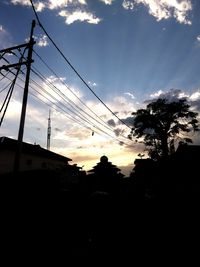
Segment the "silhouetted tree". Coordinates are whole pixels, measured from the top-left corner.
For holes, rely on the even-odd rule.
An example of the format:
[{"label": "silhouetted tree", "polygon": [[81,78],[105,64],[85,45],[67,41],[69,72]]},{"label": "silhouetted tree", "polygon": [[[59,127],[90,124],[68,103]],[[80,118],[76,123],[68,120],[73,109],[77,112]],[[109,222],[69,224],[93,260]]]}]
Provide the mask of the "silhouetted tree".
[{"label": "silhouetted tree", "polygon": [[129,136],[130,138],[134,136],[138,138],[144,138],[143,141],[148,151],[151,158],[157,159],[161,157],[165,157],[174,152],[175,141],[179,139],[186,143],[192,143],[192,140],[189,138],[185,138],[181,135],[184,133],[188,133],[192,131],[199,131],[198,122],[196,118],[198,114],[190,110],[190,106],[185,99],[180,99],[171,103],[167,99],[163,98],[162,99],[158,99],[152,102],[147,105],[146,109],[140,109],[132,113],[134,117],[134,121],[132,130]]}]

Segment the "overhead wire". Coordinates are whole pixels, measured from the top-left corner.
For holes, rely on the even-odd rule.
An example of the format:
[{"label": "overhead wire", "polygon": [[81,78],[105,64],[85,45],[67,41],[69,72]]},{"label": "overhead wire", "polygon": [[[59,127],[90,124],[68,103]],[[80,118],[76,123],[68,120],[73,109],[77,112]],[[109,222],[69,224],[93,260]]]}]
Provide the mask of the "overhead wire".
[{"label": "overhead wire", "polygon": [[[61,94],[76,106],[77,108],[85,113],[94,120],[99,123],[104,127],[113,132],[115,127],[111,125],[109,125],[98,115],[82,101],[71,89],[52,69],[41,57],[35,50],[34,52],[40,59],[43,63],[54,75],[73,95],[78,99],[81,103],[82,104],[98,118],[101,122],[98,121],[89,114],[84,110],[78,106],[71,100],[65,95],[54,85],[53,84],[53,82],[50,82]],[[119,136],[125,138],[127,142],[127,140],[131,141],[133,140],[127,139],[129,138],[121,133],[119,133]],[[44,80],[45,78],[41,73],[39,74],[43,76]],[[102,121],[103,123],[103,124],[101,123]]]},{"label": "overhead wire", "polygon": [[[50,72],[52,72],[55,77],[73,94],[83,106],[91,112],[94,116],[98,118],[101,122],[98,122],[99,123],[104,127],[113,132],[114,131],[114,127],[106,122],[97,114],[81,100],[73,91],[56,73],[55,72],[42,58],[34,49],[33,51],[34,53],[47,68]],[[65,95],[56,87],[56,89],[60,91],[61,94],[71,102],[73,102],[76,107],[80,110],[87,114],[90,117],[97,122],[97,120],[94,118],[84,110],[78,106],[71,100]],[[119,133],[119,135],[127,140],[129,138],[121,133]],[[54,87],[56,86],[54,85],[53,85]],[[40,74],[41,76],[41,73]]]},{"label": "overhead wire", "polygon": [[58,51],[65,61],[71,68],[79,78],[85,85],[90,91],[105,107],[111,114],[117,118],[120,122],[126,126],[131,130],[133,129],[128,125],[113,112],[100,98],[92,89],[85,80],[79,73],[66,57],[59,47],[57,45],[52,38],[48,33],[42,24],[36,11],[32,0],[30,0],[31,5],[34,13],[37,20],[38,24],[41,28],[52,43],[56,49]]},{"label": "overhead wire", "polygon": [[[40,72],[38,73],[33,69],[37,69],[33,67],[32,66],[32,70],[41,80],[42,78],[43,82],[52,88],[52,90],[56,93],[69,105],[74,109],[82,116],[85,118],[88,118],[85,116],[87,116],[93,120],[97,123],[101,124],[104,127],[113,132],[113,129],[104,124],[100,121],[99,121],[84,110],[75,103],[71,99],[61,92],[61,91],[58,87],[53,84],[53,82],[48,81]],[[84,115],[80,112],[82,112],[86,115]],[[53,88],[51,87],[52,85],[53,87]],[[56,90],[57,92],[54,91]]]},{"label": "overhead wire", "polygon": [[[30,94],[36,98],[41,102],[49,106],[58,112],[60,112],[66,116],[67,118],[72,120],[80,125],[85,128],[91,131],[92,129],[82,122],[82,119],[81,121],[74,117],[70,114],[65,111],[67,110],[65,110],[50,99],[48,98],[32,86],[30,84],[30,88],[38,93],[38,94],[51,103],[51,105],[44,101],[40,98],[31,92],[29,92]],[[93,129],[95,128],[96,130],[94,131],[100,135],[102,133],[107,136],[108,136],[114,140],[120,143],[121,141],[123,144],[127,144],[125,145],[130,146],[130,144],[128,144],[125,142],[119,139],[114,136],[111,135],[103,130],[97,126],[96,125]],[[23,89],[25,89],[20,84],[16,83],[17,86]],[[40,85],[36,82],[34,80],[34,83],[38,86],[36,87],[40,87]],[[17,78],[24,82],[24,80],[19,77]],[[53,95],[49,94],[50,97],[53,97],[51,96]],[[10,80],[11,79],[7,77],[7,79],[8,79]],[[57,109],[54,107],[55,105],[57,108]],[[55,97],[54,100],[56,100]],[[22,71],[21,72],[23,75]],[[92,126],[94,126],[93,124]],[[62,111],[59,111],[60,110]]]},{"label": "overhead wire", "polygon": [[[0,114],[2,112],[3,108],[4,108],[4,110],[2,116],[0,120],[0,126],[2,125],[7,109],[11,99],[14,87],[18,76],[20,71],[21,65],[20,65],[16,68],[17,70],[17,72],[16,72],[14,80],[13,80],[7,93],[4,101],[0,110]],[[21,63],[24,55],[19,59],[19,63]],[[25,53],[25,50],[24,51]],[[5,106],[5,108],[4,107]]]},{"label": "overhead wire", "polygon": [[[61,102],[59,103],[62,105],[67,109],[73,114],[76,116],[77,116],[84,120],[86,122],[90,123],[88,119],[86,117],[79,113],[79,115],[74,111],[68,107],[66,106]],[[45,89],[39,85],[42,90],[46,92],[45,93],[49,95],[56,101],[58,101],[58,100],[55,96],[51,96],[53,95]],[[32,69],[30,70],[34,73],[44,81],[37,72],[36,72]],[[38,84],[35,82],[34,82],[34,83]],[[80,117],[81,115],[83,117]],[[69,102],[68,104],[70,104]]]},{"label": "overhead wire", "polygon": [[[82,114],[80,112],[76,113],[70,109],[68,107],[64,106],[62,102],[59,103],[61,104],[71,112],[77,116],[81,119],[88,123],[92,126],[93,130],[95,128],[102,132],[110,137],[114,138],[121,142],[125,143],[125,142],[119,139],[115,136],[113,136],[104,131],[103,129],[99,128],[100,127],[96,125],[87,118]],[[50,82],[46,82],[45,77],[43,77],[39,74],[32,68],[31,71],[39,77],[43,82],[49,86],[49,83]],[[53,96],[49,93],[49,92],[45,90],[48,95],[51,95],[51,98],[52,96],[54,100],[58,100]],[[114,135],[116,134],[114,132],[113,129],[107,127]],[[38,84],[38,83],[34,81],[34,84],[35,82],[37,86],[38,85],[44,92],[44,88],[43,88],[39,85]],[[129,142],[129,139],[123,136],[126,140],[126,141],[128,140]],[[101,123],[100,122],[96,120],[97,123]],[[92,117],[93,121],[94,120],[96,119]],[[53,84],[51,83],[50,83],[51,86]],[[53,86],[56,88],[54,84]],[[59,90],[58,87],[57,89]],[[103,126],[105,127],[104,124]],[[63,100],[65,100],[64,98]],[[68,104],[70,104],[69,102]],[[73,106],[72,108],[74,108]],[[83,109],[82,111],[84,111]]]},{"label": "overhead wire", "polygon": [[[83,126],[87,128],[87,129],[94,130],[94,128],[99,131],[112,138],[112,139],[116,139],[118,142],[122,142],[125,143],[125,142],[117,138],[116,137],[109,134],[97,126],[93,124],[95,123],[90,124],[92,123],[91,122],[87,120],[84,120],[82,116],[81,118],[79,115],[79,119],[80,118],[86,122],[87,123],[91,125],[92,125],[92,129],[85,125],[81,125]],[[54,102],[49,99],[48,99],[38,91],[34,88],[33,87],[31,88],[37,92],[37,93],[41,95],[49,101],[54,105],[55,105],[65,113],[67,112],[61,108],[62,107],[56,105]],[[46,79],[43,75],[43,77],[40,76],[40,77],[44,82],[44,78],[46,82]],[[24,74],[19,68],[18,71],[18,75],[20,71],[23,75]],[[74,121],[78,122],[80,125],[80,121],[76,120]],[[74,116],[73,118],[70,114],[72,120],[74,120]],[[38,87],[38,84],[33,80],[34,84],[35,82]],[[50,97],[52,98],[52,96],[50,93]],[[99,123],[101,122],[97,121],[95,122]],[[36,71],[35,74],[38,74]],[[22,57],[20,58],[23,58],[23,54]],[[34,96],[36,95],[31,94]],[[42,99],[37,98],[40,100]],[[56,99],[55,99],[56,101],[58,100]],[[106,126],[104,125],[103,125],[104,127]],[[15,75],[14,72],[13,74]],[[53,86],[55,87],[54,84]],[[58,87],[57,89],[59,90]],[[66,97],[65,94],[64,96]],[[109,127],[108,129],[110,130]],[[8,78],[7,76],[6,78]],[[66,107],[65,105],[64,107]],[[77,115],[76,113],[75,115]],[[32,69],[31,70],[32,72]]]},{"label": "overhead wire", "polygon": [[1,93],[5,90],[10,86],[11,86],[12,82],[11,82],[7,84],[4,88],[0,90],[0,94]]},{"label": "overhead wire", "polygon": [[[70,114],[65,111],[67,110],[65,110],[59,106],[54,102],[50,99],[45,96],[40,92],[31,86],[29,87],[31,88],[44,98],[48,100],[52,104],[56,106],[65,113],[66,113],[70,116],[67,117],[69,118],[75,122],[78,123],[91,131],[93,127],[94,128],[99,131],[112,138],[114,138],[113,136],[108,134],[108,133],[101,129],[97,126],[95,126],[90,122],[89,121],[84,119],[80,117],[81,120],[85,120],[84,121],[92,126],[92,128],[89,128],[89,127],[82,123]],[[46,90],[45,93],[46,93],[52,98],[56,101],[58,100],[48,92]],[[38,83],[34,81],[35,84],[42,89],[43,89]],[[22,86],[18,84],[18,86],[22,88],[23,90],[23,87]],[[19,79],[24,82],[24,80],[20,78]],[[41,101],[45,103],[47,102]],[[62,105],[65,107],[67,106]],[[34,93],[33,95],[35,96]],[[31,78],[30,80],[32,80]],[[77,115],[76,113],[75,115]]]},{"label": "overhead wire", "polygon": [[[76,104],[68,97],[61,92],[61,90],[59,90],[57,86],[56,86],[51,82],[49,82],[43,74],[34,67],[32,65],[32,70],[39,78],[43,80],[44,83],[48,83],[49,85],[54,87],[53,89],[54,93],[56,89],[59,93],[61,98],[65,101],[66,101],[66,97],[67,99],[68,103],[72,108],[72,104],[74,109],[74,105],[76,110],[77,110],[77,108],[80,115],[80,111],[84,113],[92,119],[98,123],[99,123],[104,127],[113,132],[113,130],[112,128],[108,126],[108,124],[104,121],[94,112],[73,92],[69,86],[62,82],[56,73],[46,64],[38,54],[38,53],[34,51],[35,53],[40,59],[57,78],[61,81],[63,85],[65,85],[70,92],[86,107],[96,116],[98,117],[98,119],[102,121],[100,123],[98,120],[91,116],[91,115],[81,108]],[[102,124],[102,122],[103,122],[105,124]],[[63,99],[64,96],[65,99]],[[83,116],[82,113],[81,115]],[[125,138],[127,139],[126,136]]]},{"label": "overhead wire", "polygon": [[[75,115],[79,117],[79,118],[87,123],[92,127],[91,130],[93,129],[94,131],[94,128],[98,130],[108,136],[115,139],[117,138],[113,136],[107,132],[100,128],[89,120],[84,116],[82,115],[84,114],[80,114],[80,115],[76,113],[72,110],[67,107],[61,102],[59,103],[62,105]],[[44,91],[49,95],[56,101],[57,99],[49,93],[50,92]],[[120,141],[122,140],[117,140]]]},{"label": "overhead wire", "polygon": [[[79,100],[81,104],[85,107],[94,115],[102,122],[103,122],[106,128],[108,127],[108,124],[97,114],[89,107],[79,98],[67,84],[61,79],[60,78],[55,72],[42,58],[35,50],[33,51],[37,56],[43,63],[53,74],[70,92]],[[109,129],[113,131],[114,130],[109,127]]]},{"label": "overhead wire", "polygon": [[[88,129],[90,131],[92,130],[91,127],[89,127],[84,123],[76,118],[72,116],[68,113],[67,114],[66,110],[65,110],[50,99],[45,96],[40,92],[30,85],[30,88],[36,92],[37,92],[37,94],[41,96],[50,103],[51,104],[49,104],[43,100],[33,93],[31,92],[29,92],[29,94],[44,104],[50,107],[56,111],[62,114],[69,119],[80,125],[84,128]],[[95,132],[100,135],[102,135],[102,133],[107,136],[108,136],[113,140],[119,142],[117,143],[122,143],[130,147],[131,145],[119,139],[114,136],[110,135],[106,132],[99,128],[95,127],[96,128]],[[24,87],[17,83],[16,84],[19,88],[24,89]],[[24,80],[18,77],[18,79],[19,79],[24,82]]]},{"label": "overhead wire", "polygon": [[[65,113],[65,117],[66,115],[69,120],[70,119],[77,123],[81,124],[79,121],[65,111],[65,110],[60,107],[54,102],[48,98],[40,92],[34,88],[30,85],[30,88],[35,91],[45,99],[51,103],[53,105],[50,105],[44,101],[42,100],[38,97],[33,94],[34,93],[28,92],[33,95],[35,96],[33,97],[37,97],[40,101],[54,109],[59,112],[59,111],[54,108],[54,106],[55,106],[59,107],[57,108],[63,111],[60,113]],[[19,88],[24,89],[24,87],[17,83],[16,84]],[[24,82],[24,80],[18,77],[18,79]],[[84,126],[86,129],[86,126],[82,124],[82,126]],[[90,130],[91,130],[91,128],[87,128]],[[69,115],[67,116],[66,113],[67,113]],[[6,78],[9,79],[10,81],[10,78]]]}]

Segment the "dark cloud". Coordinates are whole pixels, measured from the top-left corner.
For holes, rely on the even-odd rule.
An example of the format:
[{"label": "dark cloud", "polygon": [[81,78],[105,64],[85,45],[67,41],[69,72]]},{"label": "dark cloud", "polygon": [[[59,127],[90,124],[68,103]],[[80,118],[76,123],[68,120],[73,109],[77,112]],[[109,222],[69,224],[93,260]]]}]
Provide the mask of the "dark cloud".
[{"label": "dark cloud", "polygon": [[194,106],[195,111],[199,113],[200,113],[200,99],[194,101],[190,101],[190,104],[193,108]]},{"label": "dark cloud", "polygon": [[[134,121],[134,117],[129,117],[131,116],[128,117],[121,120],[127,125],[132,126],[133,126]],[[122,124],[121,122],[120,124]]]},{"label": "dark cloud", "polygon": [[115,128],[117,129],[114,129],[114,132],[117,137],[123,133],[123,130],[119,128]]},{"label": "dark cloud", "polygon": [[[184,92],[184,91],[180,89],[171,89],[167,92],[164,92],[160,94],[153,99],[157,100],[156,99],[164,98],[168,100],[168,102],[172,102],[179,101],[181,99],[186,99],[192,108],[193,107],[198,112],[200,112],[200,98],[197,97],[197,99],[193,100],[191,96],[193,95],[189,95],[185,93]],[[143,102],[146,104],[148,104],[152,102],[154,100],[150,99],[152,100],[147,100]],[[194,93],[195,94],[198,92]]]},{"label": "dark cloud", "polygon": [[164,98],[168,100],[168,102],[175,102],[179,100],[181,99],[179,98],[187,98],[187,97],[184,93],[183,95],[183,91],[179,89],[175,89],[173,88],[171,89],[167,92],[163,92],[159,94],[157,93],[150,95],[154,98],[149,100],[149,99],[144,101],[145,104],[148,104],[152,102],[153,100],[160,99]]},{"label": "dark cloud", "polygon": [[121,140],[119,143],[120,146],[123,146],[124,144],[123,140],[122,142]]},{"label": "dark cloud", "polygon": [[57,128],[54,128],[56,132],[61,132],[61,129],[60,129],[56,127]]},{"label": "dark cloud", "polygon": [[115,121],[112,119],[111,119],[107,121],[108,125],[112,126],[113,127],[117,126],[116,125]]}]

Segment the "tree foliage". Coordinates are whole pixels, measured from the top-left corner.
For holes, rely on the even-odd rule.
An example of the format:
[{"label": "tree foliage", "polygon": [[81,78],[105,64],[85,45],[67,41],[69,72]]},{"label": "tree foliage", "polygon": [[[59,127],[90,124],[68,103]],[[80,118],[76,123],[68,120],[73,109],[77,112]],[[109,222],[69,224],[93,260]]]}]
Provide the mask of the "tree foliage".
[{"label": "tree foliage", "polygon": [[167,99],[163,98],[162,99],[158,99],[152,102],[147,105],[146,109],[140,109],[132,113],[134,117],[134,121],[132,130],[130,136],[131,137],[143,138],[143,141],[148,151],[151,158],[157,159],[161,157],[166,157],[174,151],[174,145],[177,140],[188,143],[193,141],[189,137],[184,137],[184,134],[187,134],[192,131],[199,131],[197,116],[199,114],[190,110],[190,106],[185,99],[180,99],[171,103]]}]

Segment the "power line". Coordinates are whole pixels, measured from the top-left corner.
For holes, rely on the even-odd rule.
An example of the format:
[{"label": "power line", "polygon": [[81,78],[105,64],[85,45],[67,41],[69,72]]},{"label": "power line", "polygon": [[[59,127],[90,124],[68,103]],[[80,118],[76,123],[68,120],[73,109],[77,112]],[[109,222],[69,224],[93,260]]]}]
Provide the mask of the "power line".
[{"label": "power line", "polygon": [[6,85],[3,89],[0,90],[0,94],[1,93],[5,90],[10,86],[11,86],[12,82],[10,82],[10,83]]},{"label": "power line", "polygon": [[[78,99],[83,106],[84,106],[94,115],[106,125],[103,126],[107,128],[108,126],[108,124],[99,116],[89,107],[76,95],[66,83],[62,81],[58,75],[53,71],[51,67],[49,67],[49,66],[41,57],[35,50],[34,52],[37,56],[43,63],[54,75],[72,94]],[[112,129],[109,127],[110,130],[114,130]],[[79,106],[78,108],[80,109]]]},{"label": "power line", "polygon": [[57,50],[66,62],[76,74],[85,85],[92,93],[106,108],[110,113],[118,119],[121,123],[125,125],[130,129],[132,130],[132,128],[128,125],[115,114],[100,98],[92,89],[85,80],[73,66],[60,49],[53,40],[50,35],[49,35],[40,21],[40,20],[36,11],[32,0],[30,0],[34,14],[35,14],[37,21],[39,25]]},{"label": "power line", "polygon": [[[72,113],[77,116],[82,120],[83,120],[88,124],[92,126],[92,129],[87,126],[74,117],[70,114],[67,114],[70,116],[70,120],[71,119],[77,123],[78,123],[90,130],[94,131],[94,128],[97,130],[110,137],[113,139],[117,140],[119,142],[124,142],[122,143],[126,144],[125,142],[111,135],[100,128],[84,116],[84,119],[82,114],[77,114],[72,110],[68,108],[61,102],[60,103]],[[37,71],[33,71],[33,69],[30,70],[35,74],[46,84],[50,87],[51,85],[61,93],[59,89],[52,83],[48,82],[47,84],[46,78],[41,74],[38,74]],[[56,98],[52,95],[39,84],[31,78],[29,79],[38,87],[43,91],[57,102],[59,100]],[[45,96],[40,92],[34,88],[30,86],[33,90],[34,90],[44,98],[46,99],[65,113],[67,111],[62,108]],[[16,75],[15,73],[10,70],[9,71],[10,73],[14,75]],[[25,75],[23,71],[21,70],[19,70],[20,73],[24,75]],[[56,94],[60,97],[61,97],[57,92],[53,89]],[[23,82],[25,81],[19,77],[18,78]],[[6,77],[8,80],[12,80],[10,78]],[[40,99],[38,100],[40,100],[46,104],[48,104]],[[111,130],[113,134],[113,130],[109,128],[107,129]],[[22,88],[23,87],[17,84],[18,86]],[[96,120],[97,123],[101,123],[100,122]],[[23,55],[21,55],[21,58],[23,58]],[[94,120],[95,120],[92,116],[91,118]],[[66,100],[62,98],[65,102]],[[73,108],[74,108],[72,105],[70,106]],[[88,115],[90,114],[84,113]],[[69,104],[71,103],[66,102]],[[64,97],[66,97],[65,94]],[[85,111],[83,110],[82,110],[83,112]]]},{"label": "power line", "polygon": [[[59,93],[59,95],[66,103],[66,100],[61,97],[67,98],[67,104],[68,104],[73,108],[75,107],[71,106],[73,105],[79,110],[78,112],[80,115],[80,111],[81,111],[95,121],[112,132],[114,127],[112,128],[100,117],[91,109],[75,94],[67,84],[63,82],[60,78],[52,69],[42,58],[36,51],[33,51],[36,55],[42,62],[58,79],[83,105],[93,114],[98,118],[101,122],[100,122],[93,117],[84,110],[81,108],[65,95],[52,83],[54,82],[47,81],[46,77],[39,71],[34,67],[32,65],[32,71],[41,79],[42,79],[45,84],[47,84],[47,83],[53,86]],[[121,136],[127,140],[127,137],[120,133],[120,137]],[[52,90],[55,92],[55,91],[53,88]],[[36,72],[34,71],[35,69],[36,71]],[[60,94],[62,94],[62,96],[61,96]],[[83,116],[82,113],[81,116]],[[72,103],[72,105],[71,104],[69,103]],[[102,123],[103,121],[103,125]],[[39,73],[36,73],[37,72]]]},{"label": "power line", "polygon": [[[40,100],[41,102],[50,107],[53,109],[54,109],[59,112],[56,108],[54,108],[55,105],[58,109],[62,110],[62,112],[67,118],[72,120],[77,123],[81,124],[77,119],[66,112],[66,110],[65,110],[59,106],[55,103],[45,96],[40,92],[31,86],[30,87],[31,89],[35,91],[45,99],[51,103],[53,105],[51,105],[47,103],[41,99],[37,97],[37,96],[30,92],[29,93]],[[16,84],[19,88],[24,89],[20,84],[16,83]],[[88,127],[87,126],[83,124],[81,125],[90,130],[92,129]],[[23,83],[24,81],[24,80],[18,77],[18,79],[22,81]],[[42,87],[35,82],[37,85],[38,86],[42,88]],[[7,77],[7,79],[11,80],[11,79]],[[51,94],[50,95],[49,93],[50,97],[52,97]],[[69,115],[66,115],[67,114]]]},{"label": "power line", "polygon": [[[78,111],[77,110],[75,111],[79,113],[78,114],[74,112],[74,111],[67,107],[61,102],[60,104],[61,104],[66,108],[72,113],[79,117],[81,119],[88,123],[93,127],[91,128],[95,128],[99,130],[105,134],[113,138],[118,139],[118,141],[126,143],[124,141],[120,140],[117,138],[112,136],[108,133],[104,131],[104,130],[100,128],[92,122],[82,114]],[[34,71],[32,66],[32,72],[36,75],[46,84],[51,88],[49,85],[49,84],[51,85],[61,93],[59,89],[54,85],[50,82],[47,83],[46,79],[45,78],[42,74],[38,74],[35,70]],[[98,123],[105,127],[105,125],[104,125],[98,121],[94,118],[90,116],[91,115],[87,113],[82,109],[81,109],[83,112]],[[58,99],[57,99],[53,96],[46,90],[45,89],[45,93],[49,95],[56,101],[58,101]],[[33,81],[36,85],[42,89],[43,92],[44,90],[44,88],[40,86],[37,82]],[[55,93],[60,97],[66,102],[66,100],[61,96],[57,93],[56,93],[54,89],[52,89],[54,92]],[[115,134],[113,131],[113,129],[106,127],[109,130],[115,135]],[[128,138],[122,135],[121,136],[127,140],[128,140]],[[67,102],[67,104],[70,104],[71,107],[74,108],[70,103]],[[77,108],[77,105],[72,101],[72,102]],[[65,94],[64,97],[66,97]],[[71,101],[69,98],[68,99]]]},{"label": "power line", "polygon": [[[57,110],[54,106],[52,106],[41,99],[37,96],[31,92],[28,93],[33,96],[38,100],[52,109],[53,109],[58,112],[61,113],[68,118],[70,118],[66,115],[66,111],[60,112],[62,111]],[[126,145],[130,147],[131,146],[133,146],[133,143],[132,145],[128,144],[127,143],[116,138],[110,135],[108,136],[110,137],[114,140],[118,142],[121,142]],[[90,128],[84,124],[77,120],[76,122],[74,119],[75,122],[79,124],[83,127],[91,131],[91,128]],[[33,89],[34,90],[38,93],[40,93],[37,90]],[[101,135],[98,131],[97,134]],[[98,130],[102,132],[102,130],[100,129]],[[59,106],[58,108],[62,110]],[[107,133],[104,134],[108,135]],[[44,95],[43,97],[45,98]],[[50,99],[49,101],[51,102]]]},{"label": "power line", "polygon": [[[2,125],[4,117],[6,113],[8,106],[10,102],[10,100],[12,96],[13,91],[17,78],[19,74],[21,65],[20,64],[17,68],[17,73],[16,71],[15,77],[11,84],[6,96],[1,108],[0,113],[3,109],[4,108],[3,114],[0,121],[0,126]],[[19,63],[21,63],[23,58],[22,56],[19,61]],[[5,105],[5,109],[4,107]]]},{"label": "power line", "polygon": [[[38,100],[52,109],[53,109],[58,112],[61,113],[69,119],[82,126],[90,131],[95,128],[95,132],[100,135],[102,135],[102,133],[107,136],[120,143],[121,142],[126,145],[129,146],[131,145],[111,135],[100,128],[94,125],[90,123],[90,125],[92,125],[92,129],[85,124],[82,120],[79,120],[75,117],[68,113],[59,105],[48,98],[32,86],[30,84],[30,88],[36,92],[46,100],[50,103],[51,104],[49,104],[40,98],[36,95],[34,93],[30,92],[28,93]],[[42,88],[40,89],[44,89],[39,84],[32,79],[29,79],[34,82],[36,86]],[[20,84],[16,83],[16,84],[19,88],[24,89]],[[49,92],[49,96],[55,100],[57,99],[55,98],[54,98]],[[23,82],[25,81],[21,78],[19,77],[17,78]],[[21,72],[20,70],[21,74],[25,75],[22,70]],[[12,80],[10,78],[6,77],[8,80]],[[12,72],[11,72],[14,76],[16,74]],[[88,123],[89,125],[89,122],[87,122]],[[80,119],[80,116],[79,117]]]},{"label": "power line", "polygon": [[[70,111],[70,112],[79,117],[79,118],[87,123],[92,126],[92,129],[85,125],[86,124],[80,123],[80,121],[70,114],[68,113],[68,116],[69,114],[71,120],[75,121],[77,124],[77,122],[88,129],[91,130],[94,128],[102,132],[112,138],[115,138],[109,134],[95,125],[90,121],[86,119],[85,119],[79,115],[78,115],[73,111],[67,107],[62,103],[59,103],[66,108]],[[30,87],[44,98],[50,102],[54,105],[56,106],[65,113],[67,113],[63,108],[59,106],[54,102],[52,101],[48,98],[42,94],[37,90],[31,86]],[[58,100],[47,91],[43,89],[44,88],[32,79],[29,80],[32,80],[37,86],[38,87],[42,89],[42,91],[43,91],[48,95],[54,100],[56,101]],[[24,82],[24,80],[20,78],[19,79]],[[19,87],[23,88],[22,86],[18,85]],[[23,72],[22,74],[24,74]]]},{"label": "power line", "polygon": [[[58,87],[53,84],[53,82],[47,81],[45,77],[39,72],[39,75],[38,72],[37,74],[38,70],[36,71],[33,69],[37,69],[32,67],[32,71],[46,84],[50,87],[51,86],[53,86],[52,90],[57,94],[69,105],[74,109],[76,109],[77,112],[86,118],[81,112],[82,112],[87,116],[99,124],[100,124],[104,127],[113,132],[113,128],[112,130],[103,120],[104,124],[100,121],[99,121],[84,110],[75,103],[68,97],[61,92],[58,88]],[[59,92],[55,92],[55,90],[57,91]],[[98,115],[97,117],[99,118]]]},{"label": "power line", "polygon": [[[76,116],[77,116],[82,120],[87,123],[93,128],[89,130],[94,130],[94,128],[98,130],[108,136],[112,138],[117,139],[110,134],[105,131],[98,126],[93,123],[88,119],[86,117],[79,113],[79,114],[76,113],[72,110],[67,107],[61,102],[60,104],[66,108],[73,114]],[[46,93],[56,101],[58,100],[48,92],[46,90],[45,93]],[[67,112],[62,109],[64,108],[58,107],[62,110],[65,112]],[[58,106],[58,105],[51,101],[54,105]],[[72,116],[72,117],[74,121],[75,116],[74,118],[71,114],[68,115]],[[36,89],[33,90],[37,91],[40,94]],[[44,91],[43,87],[42,90]],[[43,95],[42,95],[43,97],[45,96]]]},{"label": "power line", "polygon": [[[81,115],[79,115],[74,111],[70,109],[70,108],[66,106],[61,102],[59,103],[62,105],[66,108],[73,114],[77,116],[83,120],[91,125],[95,124],[91,122],[83,115],[79,113],[81,112],[78,113]],[[43,91],[45,90],[45,93],[49,95],[57,102],[58,100],[57,98],[51,95],[51,93],[49,93],[49,92],[39,85],[39,86]],[[47,84],[45,80],[42,77],[41,78],[39,74],[32,69],[32,72],[35,74]],[[59,96],[66,102],[60,95],[54,91],[54,92]],[[34,81],[34,83],[38,84],[37,83],[37,82]],[[67,102],[69,105],[70,103]],[[73,108],[72,104],[71,107]],[[81,116],[83,117],[80,117]]]},{"label": "power line", "polygon": [[[60,105],[61,103],[63,107],[66,108],[72,113],[77,116],[82,120],[83,120],[92,127],[92,129],[87,126],[81,122],[73,116],[72,115],[68,113],[68,118],[74,121],[79,124],[88,129],[93,131],[95,127],[95,131],[97,130],[110,137],[113,139],[115,139],[119,142],[124,142],[122,143],[126,144],[125,142],[111,135],[100,128],[84,116],[84,118],[82,117],[83,115],[79,113],[80,114],[77,114],[72,110],[68,108],[61,102]],[[52,95],[39,84],[31,78],[30,79],[37,87],[41,88],[41,90],[45,92],[45,94],[49,95],[49,97],[54,99],[56,102],[59,100]],[[62,108],[45,96],[40,92],[31,86],[29,86],[44,98],[50,102],[65,113],[67,111]],[[53,84],[49,82],[49,83],[46,82],[46,78],[41,74],[40,76],[35,70],[34,72],[32,68],[32,72],[38,76],[45,84],[50,87],[50,85],[51,85],[59,91],[61,91],[60,90],[56,88]],[[25,75],[23,71],[21,69],[20,73],[24,75]],[[49,106],[47,103],[38,98],[39,100],[43,102]],[[10,74],[11,72],[14,76],[16,74],[10,70]],[[24,80],[19,77],[17,78],[24,82]],[[60,98],[60,95],[54,91],[54,93],[56,93]],[[17,84],[18,86],[22,88],[23,87]],[[107,128],[110,130],[113,132],[112,129]],[[7,77],[6,78],[10,80],[12,80]],[[95,121],[98,123],[99,123],[97,120]],[[64,101],[66,100],[62,98]],[[33,95],[33,96],[37,97],[34,95]],[[73,105],[72,108],[74,108]]]}]

